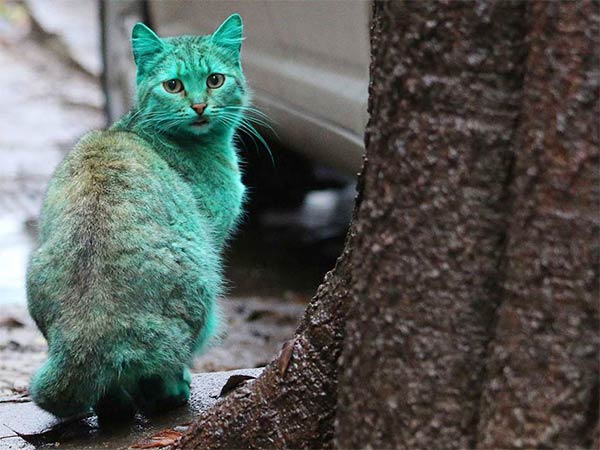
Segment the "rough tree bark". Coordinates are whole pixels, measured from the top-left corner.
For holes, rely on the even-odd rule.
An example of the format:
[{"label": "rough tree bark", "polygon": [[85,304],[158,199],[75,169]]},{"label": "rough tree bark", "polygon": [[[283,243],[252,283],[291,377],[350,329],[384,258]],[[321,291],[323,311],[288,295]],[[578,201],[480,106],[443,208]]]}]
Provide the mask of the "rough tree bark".
[{"label": "rough tree bark", "polygon": [[491,348],[480,419],[478,444],[480,448],[591,448],[591,430],[598,420],[599,346],[598,290],[599,160],[599,122],[600,118],[599,87],[599,3],[590,1],[577,2],[536,2],[529,6],[528,54],[521,112],[514,149],[517,156],[510,195],[513,200],[505,261],[503,300],[498,312],[494,338]]},{"label": "rough tree bark", "polygon": [[520,448],[590,448],[598,418],[598,261],[599,251],[598,170],[598,2],[528,2],[499,0],[472,2],[376,2],[374,16],[367,150],[354,217],[343,253],[310,304],[293,340],[259,379],[234,391],[221,403],[203,414],[176,448]]},{"label": "rough tree bark", "polygon": [[525,52],[525,2],[492,2],[448,2],[382,2],[375,7],[375,40],[373,47],[371,122],[367,131],[369,137],[363,201],[356,218],[357,251],[366,269],[351,287],[357,300],[350,307],[341,366],[337,423],[338,447],[343,448],[448,448],[474,448],[480,393],[484,374],[486,349],[493,330],[494,313],[501,296],[499,285],[507,216],[507,185],[510,181],[514,130],[519,114]]}]

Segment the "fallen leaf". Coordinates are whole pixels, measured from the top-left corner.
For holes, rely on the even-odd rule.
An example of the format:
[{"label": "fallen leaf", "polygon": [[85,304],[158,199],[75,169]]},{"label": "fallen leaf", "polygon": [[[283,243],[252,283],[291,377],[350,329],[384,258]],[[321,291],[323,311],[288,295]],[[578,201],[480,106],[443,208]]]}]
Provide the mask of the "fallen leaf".
[{"label": "fallen leaf", "polygon": [[283,376],[285,373],[289,364],[293,351],[293,347],[296,341],[296,337],[292,339],[287,341],[283,345],[277,363],[278,368],[281,376]]},{"label": "fallen leaf", "polygon": [[137,448],[144,449],[164,447],[172,445],[184,434],[182,432],[171,429],[165,429],[155,435],[145,439],[138,443],[134,444],[131,448]]},{"label": "fallen leaf", "polygon": [[231,375],[223,387],[218,397],[222,397],[226,395],[230,392],[235,389],[246,381],[250,379],[254,379],[257,377],[246,375]]},{"label": "fallen leaf", "polygon": [[190,427],[192,423],[193,422],[188,422],[174,427],[173,430],[176,431],[183,433],[185,433]]},{"label": "fallen leaf", "polygon": [[273,311],[263,310],[257,310],[259,309],[251,311],[246,318],[246,321],[254,321],[262,319],[269,316],[273,315]]},{"label": "fallen leaf", "polygon": [[23,394],[14,396],[6,397],[0,397],[0,403],[27,403],[32,401],[30,397],[29,398],[26,394]]},{"label": "fallen leaf", "polygon": [[14,317],[2,317],[4,318],[0,318],[0,327],[13,328],[17,328],[24,327],[25,325],[26,324],[22,321]]}]

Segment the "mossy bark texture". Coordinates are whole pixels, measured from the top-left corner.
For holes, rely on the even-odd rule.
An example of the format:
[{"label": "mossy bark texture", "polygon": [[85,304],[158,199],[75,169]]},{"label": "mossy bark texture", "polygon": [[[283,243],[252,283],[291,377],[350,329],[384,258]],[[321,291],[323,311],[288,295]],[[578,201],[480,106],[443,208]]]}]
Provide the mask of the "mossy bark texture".
[{"label": "mossy bark texture", "polygon": [[392,449],[511,448],[591,448],[598,443],[599,314],[598,309],[599,207],[598,49],[599,5],[596,1],[563,2],[488,1],[376,2],[373,9],[371,83],[365,159],[353,221],[343,254],[314,297],[294,338],[259,379],[234,391],[224,401],[201,416],[177,448],[388,448]]}]

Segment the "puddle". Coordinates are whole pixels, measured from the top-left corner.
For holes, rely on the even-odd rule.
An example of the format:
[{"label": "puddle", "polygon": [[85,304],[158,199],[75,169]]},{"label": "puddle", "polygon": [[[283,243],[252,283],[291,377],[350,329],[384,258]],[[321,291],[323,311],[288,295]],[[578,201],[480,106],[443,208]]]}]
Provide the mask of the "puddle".
[{"label": "puddle", "polygon": [[25,287],[25,276],[28,257],[34,243],[26,229],[24,222],[14,218],[0,218],[0,305],[15,304],[26,304]]}]

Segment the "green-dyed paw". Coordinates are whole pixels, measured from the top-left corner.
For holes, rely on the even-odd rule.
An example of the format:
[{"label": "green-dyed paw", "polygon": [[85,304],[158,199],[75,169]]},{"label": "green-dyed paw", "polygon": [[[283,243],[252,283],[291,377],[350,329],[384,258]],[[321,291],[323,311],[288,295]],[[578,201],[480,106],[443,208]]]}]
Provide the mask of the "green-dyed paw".
[{"label": "green-dyed paw", "polygon": [[99,400],[94,409],[101,423],[107,423],[125,420],[133,418],[136,412],[136,407],[133,399],[123,388],[117,387],[112,389]]}]

